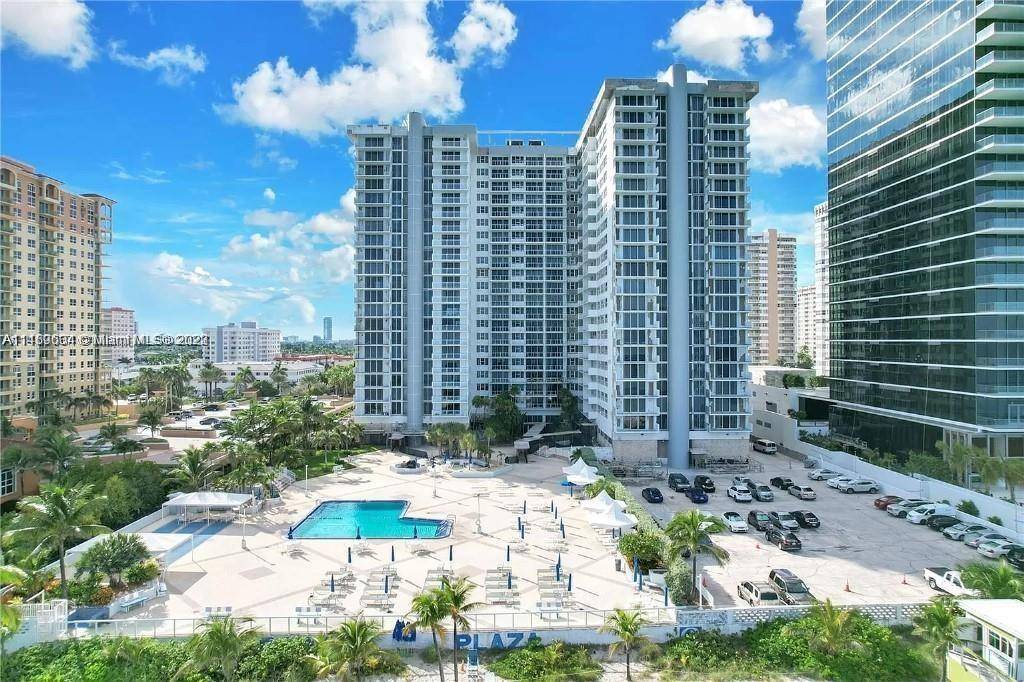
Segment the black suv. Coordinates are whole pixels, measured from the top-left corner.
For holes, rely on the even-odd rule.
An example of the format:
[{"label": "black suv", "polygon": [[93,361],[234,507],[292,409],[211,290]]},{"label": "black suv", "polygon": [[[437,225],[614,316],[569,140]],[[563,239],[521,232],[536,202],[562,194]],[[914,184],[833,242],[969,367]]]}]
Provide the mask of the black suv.
[{"label": "black suv", "polygon": [[658,488],[650,487],[652,488],[644,488],[641,492],[641,496],[650,503],[662,503],[664,500],[662,493]]},{"label": "black suv", "polygon": [[670,489],[676,492],[683,492],[691,486],[688,479],[685,475],[677,473],[673,473],[668,475],[667,484]]},{"label": "black suv", "polygon": [[959,518],[949,515],[938,514],[926,519],[925,524],[934,531],[940,532],[961,522]]},{"label": "black suv", "polygon": [[788,490],[789,487],[795,484],[791,478],[787,477],[774,477],[769,480],[770,485],[777,488],[781,490]]},{"label": "black suv", "polygon": [[805,605],[814,603],[814,599],[807,586],[796,574],[786,568],[779,568],[771,570],[768,577],[770,583],[785,603],[791,605]]},{"label": "black suv", "polygon": [[713,480],[708,475],[699,475],[694,478],[693,485],[700,488],[707,493],[712,493],[717,491]]},{"label": "black suv", "polygon": [[812,512],[807,510],[799,510],[790,512],[800,526],[804,528],[820,528],[820,521],[816,515]]}]

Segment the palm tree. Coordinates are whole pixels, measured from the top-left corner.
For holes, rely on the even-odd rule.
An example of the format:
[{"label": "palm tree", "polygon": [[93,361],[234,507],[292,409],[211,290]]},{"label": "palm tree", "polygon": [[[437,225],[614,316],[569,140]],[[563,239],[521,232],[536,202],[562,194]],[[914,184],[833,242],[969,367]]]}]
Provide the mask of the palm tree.
[{"label": "palm tree", "polygon": [[961,568],[961,577],[965,587],[977,590],[982,597],[990,599],[1024,599],[1024,575],[1011,568],[1005,560],[1001,560],[996,564],[977,562],[972,562]]},{"label": "palm tree", "polygon": [[317,677],[336,675],[346,679],[350,673],[354,679],[359,680],[364,670],[380,650],[377,640],[382,635],[382,630],[376,623],[357,617],[355,619],[343,622],[337,629],[319,637],[317,643],[317,653],[307,658],[317,667]]},{"label": "palm tree", "polygon": [[986,485],[990,486],[1002,481],[1007,488],[1011,503],[1016,504],[1015,488],[1024,482],[1024,461],[997,456],[990,456],[986,455],[977,459],[978,472],[982,480]]},{"label": "palm tree", "polygon": [[189,658],[178,670],[172,678],[173,680],[188,672],[211,669],[217,671],[225,682],[233,682],[239,661],[248,644],[259,640],[262,636],[258,628],[251,625],[251,618],[214,618],[204,622],[199,627],[199,632],[193,636],[187,644]]},{"label": "palm tree", "polygon": [[197,491],[203,488],[215,471],[209,460],[208,450],[190,445],[178,459],[175,467],[167,477],[176,482],[184,492],[190,492]]},{"label": "palm tree", "polygon": [[407,617],[412,619],[405,629],[410,630],[417,628],[430,628],[435,652],[437,656],[440,682],[444,682],[444,664],[441,658],[439,639],[443,639],[445,633],[443,622],[448,616],[443,594],[437,588],[418,593],[411,602],[411,609]]},{"label": "palm tree", "polygon": [[197,373],[197,379],[203,383],[206,389],[205,393],[207,397],[210,397],[213,386],[218,379],[218,372],[222,375],[223,371],[218,368],[210,362],[205,362]]},{"label": "palm tree", "polygon": [[113,451],[118,454],[124,455],[128,455],[133,453],[140,452],[145,448],[136,440],[128,438],[118,438],[113,444]]},{"label": "palm tree", "polygon": [[711,554],[721,565],[729,561],[729,552],[713,542],[709,535],[727,530],[724,522],[718,518],[693,509],[676,514],[665,528],[665,532],[670,542],[669,550],[674,558],[687,551],[690,553],[693,584],[696,587],[697,575],[697,558],[699,554]]},{"label": "palm tree", "polygon": [[36,432],[34,442],[38,452],[37,457],[39,462],[48,466],[53,479],[57,480],[63,477],[73,464],[82,458],[82,451],[74,442],[71,436],[51,427],[45,427]]},{"label": "palm tree", "polygon": [[812,625],[809,637],[809,644],[814,647],[831,656],[836,654],[841,650],[851,644],[854,638],[853,630],[854,622],[852,618],[854,611],[838,608],[832,604],[831,599],[813,604],[807,614],[806,618]]},{"label": "palm tree", "polygon": [[298,411],[299,427],[302,437],[303,446],[308,449],[310,445],[309,436],[319,425],[323,423],[324,417],[323,407],[321,403],[314,401],[310,396],[305,396],[298,403]]},{"label": "palm tree", "polygon": [[484,427],[483,431],[483,435],[486,440],[488,448],[491,446],[493,441],[496,440],[498,435],[496,430],[491,426],[489,425]]},{"label": "palm tree", "polygon": [[269,379],[275,386],[279,394],[283,393],[282,389],[288,382],[288,373],[279,360],[271,370],[269,374]]},{"label": "palm tree", "polygon": [[144,387],[144,391],[147,397],[147,400],[152,398],[152,386],[161,384],[160,375],[156,369],[149,367],[144,367],[139,371],[139,375],[137,381]]},{"label": "palm tree", "polygon": [[[464,629],[468,629],[470,624],[465,615],[470,611],[481,606],[481,603],[469,601],[470,595],[473,589],[473,585],[469,583],[465,577],[460,577],[454,582],[444,575],[438,588],[439,596],[443,603],[448,616],[452,621],[453,642],[457,642],[458,632],[460,626]],[[453,649],[454,681],[458,682],[458,649],[456,645]]]},{"label": "palm tree", "polygon": [[192,379],[191,375],[184,364],[164,367],[160,371],[160,375],[164,382],[166,390],[166,400],[165,405],[168,410],[172,409],[175,397],[181,398],[184,394],[185,388]]},{"label": "palm tree", "polygon": [[933,653],[941,662],[942,673],[941,682],[945,682],[948,678],[948,662],[947,653],[950,648],[960,645],[961,639],[959,635],[960,625],[960,619],[963,615],[963,611],[951,597],[938,597],[922,609],[914,619],[914,633],[927,641],[931,646]]},{"label": "palm tree", "polygon": [[128,430],[128,426],[120,425],[112,421],[111,422],[100,427],[99,431],[99,435],[108,440],[114,442],[121,438]]},{"label": "palm tree", "polygon": [[[21,613],[17,606],[6,602],[0,602],[0,627],[11,633],[15,632],[19,629],[21,621]],[[0,565],[0,582],[4,585],[20,585],[28,578],[27,573],[16,565]]]},{"label": "palm tree", "polygon": [[237,371],[232,383],[237,391],[241,394],[256,381],[255,375],[249,365],[241,368]]},{"label": "palm tree", "polygon": [[155,437],[156,430],[161,427],[163,414],[157,407],[151,406],[141,410],[137,418],[136,425],[149,428],[151,433],[151,437]]},{"label": "palm tree", "polygon": [[475,452],[479,444],[476,436],[471,432],[461,433],[458,439],[459,448],[469,457]]},{"label": "palm tree", "polygon": [[599,632],[614,634],[618,640],[609,647],[609,654],[613,655],[621,649],[625,654],[626,672],[626,679],[631,681],[631,651],[652,645],[650,639],[642,634],[642,628],[648,624],[647,619],[638,611],[628,611],[617,607],[606,619],[604,624],[599,628]]},{"label": "palm tree", "polygon": [[111,531],[107,527],[97,523],[99,509],[105,501],[105,496],[92,496],[93,485],[85,484],[80,486],[65,487],[57,485],[44,485],[37,496],[24,498],[18,502],[19,515],[16,527],[9,530],[11,534],[24,534],[41,538],[34,552],[48,548],[58,551],[62,596],[67,600],[68,590],[66,575],[65,552],[70,541],[84,539]]}]

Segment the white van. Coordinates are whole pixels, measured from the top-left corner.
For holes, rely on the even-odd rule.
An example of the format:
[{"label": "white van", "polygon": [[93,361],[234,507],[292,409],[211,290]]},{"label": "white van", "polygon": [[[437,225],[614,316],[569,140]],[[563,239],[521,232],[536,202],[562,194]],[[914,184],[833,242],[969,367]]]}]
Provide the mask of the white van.
[{"label": "white van", "polygon": [[762,439],[756,439],[753,446],[753,450],[767,454],[776,454],[777,450],[777,444],[773,441]]},{"label": "white van", "polygon": [[918,506],[907,513],[906,519],[912,523],[917,524],[923,524],[930,518],[937,515],[943,515],[956,516],[956,510],[950,505],[943,503],[931,503]]}]

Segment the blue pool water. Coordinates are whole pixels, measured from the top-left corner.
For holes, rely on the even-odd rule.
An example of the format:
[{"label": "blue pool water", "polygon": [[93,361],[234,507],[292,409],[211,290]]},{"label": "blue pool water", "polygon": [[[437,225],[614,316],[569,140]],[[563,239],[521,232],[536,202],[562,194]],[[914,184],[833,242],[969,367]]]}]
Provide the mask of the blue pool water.
[{"label": "blue pool water", "polygon": [[403,515],[409,503],[401,500],[382,501],[328,501],[320,504],[292,529],[292,537],[299,539],[354,539],[358,537],[365,539],[405,539],[422,538],[426,539],[447,537],[451,531],[450,523],[446,520],[438,520],[408,517]]}]

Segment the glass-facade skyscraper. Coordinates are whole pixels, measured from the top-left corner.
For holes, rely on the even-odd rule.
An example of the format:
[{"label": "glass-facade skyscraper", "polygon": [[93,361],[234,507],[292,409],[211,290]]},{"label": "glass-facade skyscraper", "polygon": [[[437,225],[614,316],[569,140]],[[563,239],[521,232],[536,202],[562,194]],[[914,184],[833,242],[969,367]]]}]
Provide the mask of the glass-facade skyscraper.
[{"label": "glass-facade skyscraper", "polygon": [[829,0],[827,4],[828,72],[828,234],[830,267],[830,376],[833,431],[884,451],[930,450],[938,440],[967,442],[997,455],[1024,456],[1024,5],[1006,0],[920,0],[908,1]]}]

